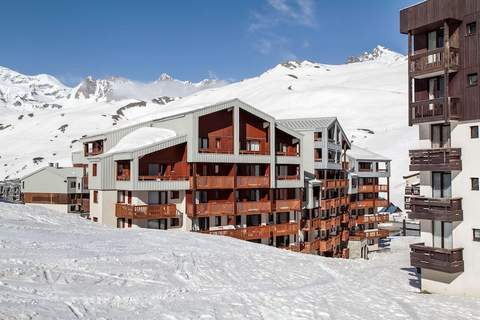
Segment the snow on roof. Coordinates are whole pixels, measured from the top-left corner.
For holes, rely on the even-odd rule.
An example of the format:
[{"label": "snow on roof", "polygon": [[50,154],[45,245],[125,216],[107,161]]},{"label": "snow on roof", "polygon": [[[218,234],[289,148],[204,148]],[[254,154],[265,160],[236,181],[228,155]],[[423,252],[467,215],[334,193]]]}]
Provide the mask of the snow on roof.
[{"label": "snow on roof", "polygon": [[277,120],[280,124],[288,128],[295,130],[311,130],[319,128],[324,128],[328,127],[337,120],[336,117],[322,117],[318,118],[311,118],[289,119],[285,119]]},{"label": "snow on roof", "polygon": [[172,130],[162,128],[150,127],[142,127],[123,137],[113,148],[109,150],[106,154],[125,152],[132,151],[143,147],[161,142],[167,140],[176,136],[176,132]]},{"label": "snow on roof", "polygon": [[46,166],[32,172],[22,177],[21,180],[23,180],[39,172],[46,170],[51,172],[52,173],[64,178],[73,177],[82,177],[83,175],[83,168],[75,167],[56,167]]},{"label": "snow on roof", "polygon": [[353,145],[352,145],[350,150],[347,151],[347,155],[352,158],[359,160],[374,160],[387,161],[391,161],[391,159],[389,159],[379,154],[373,152],[367,149],[361,148],[357,146]]}]

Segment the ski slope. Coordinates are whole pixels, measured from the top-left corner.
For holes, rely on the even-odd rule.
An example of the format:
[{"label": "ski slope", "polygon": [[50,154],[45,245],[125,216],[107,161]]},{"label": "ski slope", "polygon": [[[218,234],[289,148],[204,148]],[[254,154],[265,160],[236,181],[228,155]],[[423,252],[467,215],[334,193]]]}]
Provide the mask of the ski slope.
[{"label": "ski slope", "polygon": [[392,320],[421,319],[444,320],[480,319],[480,300],[419,293],[417,278],[409,266],[408,243],[418,240],[413,238],[393,239],[390,252],[373,255],[370,261],[333,259],[289,252],[266,246],[228,238],[182,232],[141,229],[112,229],[75,216],[58,213],[41,208],[0,203],[0,319],[257,319],[292,320],[299,319],[342,320],[379,319]]}]

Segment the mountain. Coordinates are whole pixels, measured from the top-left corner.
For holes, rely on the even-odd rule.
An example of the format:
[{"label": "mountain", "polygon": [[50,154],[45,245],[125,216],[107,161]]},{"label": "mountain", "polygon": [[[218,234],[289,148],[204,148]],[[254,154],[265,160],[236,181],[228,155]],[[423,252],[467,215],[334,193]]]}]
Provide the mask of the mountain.
[{"label": "mountain", "polygon": [[382,47],[377,47],[370,53],[358,57],[358,62],[338,65],[330,65],[307,61],[289,61],[280,64],[256,77],[225,85],[214,80],[197,83],[175,80],[166,74],[148,85],[121,78],[113,78],[101,80],[87,79],[74,89],[63,86],[64,92],[59,91],[59,98],[49,102],[62,106],[58,108],[31,108],[27,110],[19,109],[9,103],[7,107],[9,111],[0,122],[0,178],[21,176],[49,162],[69,163],[69,155],[71,151],[80,147],[77,142],[83,135],[115,126],[122,126],[190,109],[194,106],[211,104],[221,101],[238,98],[278,118],[337,116],[350,137],[358,145],[392,158],[392,200],[399,204],[403,203],[403,175],[408,174],[408,150],[414,148],[415,130],[407,126],[407,62],[404,56]]}]

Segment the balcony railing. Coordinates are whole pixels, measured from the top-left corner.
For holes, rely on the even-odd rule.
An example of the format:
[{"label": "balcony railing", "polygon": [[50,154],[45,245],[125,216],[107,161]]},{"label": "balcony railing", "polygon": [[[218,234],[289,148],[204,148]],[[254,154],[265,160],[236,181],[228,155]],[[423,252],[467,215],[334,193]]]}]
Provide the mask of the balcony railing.
[{"label": "balcony railing", "polygon": [[420,195],[420,186],[406,186],[405,189],[405,195]]},{"label": "balcony railing", "polygon": [[276,151],[276,155],[279,156],[289,156],[296,157],[300,156],[299,152],[296,150],[289,150],[287,151]]},{"label": "balcony railing", "polygon": [[152,219],[169,218],[173,218],[177,216],[176,204],[169,204],[147,205],[137,205],[123,204],[117,203],[115,213],[118,218],[144,219]]},{"label": "balcony railing", "polygon": [[187,176],[179,176],[175,175],[171,176],[151,175],[140,175],[138,179],[140,180],[138,181],[185,181],[189,180],[189,177]]},{"label": "balcony railing", "polygon": [[277,236],[294,234],[298,234],[298,224],[294,223],[286,223],[284,224],[271,225],[257,226],[252,226],[244,228],[240,228],[220,230],[216,230],[206,231],[206,233],[217,235],[227,236],[232,237],[243,240],[252,240],[256,239],[269,238],[273,236]]},{"label": "balcony railing", "polygon": [[410,171],[443,171],[462,170],[461,152],[461,148],[447,148],[443,149],[432,149],[410,150]]},{"label": "balcony railing", "polygon": [[411,265],[415,267],[429,269],[449,273],[458,273],[464,271],[463,250],[462,248],[452,249],[447,249],[427,247],[422,243],[410,245],[411,251],[410,255]]},{"label": "balcony railing", "polygon": [[[210,202],[208,203],[202,203],[196,204],[196,214],[198,217],[202,217],[214,215],[234,215],[234,202]],[[187,204],[187,214],[190,218],[194,215],[193,204]]]},{"label": "balcony railing", "polygon": [[262,213],[266,213],[271,212],[271,202],[269,201],[247,201],[245,202],[238,202],[237,205],[237,213],[240,214],[249,214]]},{"label": "balcony railing", "polygon": [[409,121],[410,125],[424,123],[439,121],[449,121],[460,120],[462,116],[461,100],[458,98],[449,98],[440,98],[429,100],[414,102],[409,105]]},{"label": "balcony railing", "polygon": [[[234,187],[234,179],[236,179],[232,176],[197,176],[196,179],[196,187],[199,189],[233,189]],[[190,183],[192,187],[193,185],[193,179],[194,178],[190,177]]]},{"label": "balcony railing", "polygon": [[358,192],[361,193],[371,193],[386,192],[390,191],[388,189],[388,185],[362,185],[358,187]]},{"label": "balcony railing", "polygon": [[367,200],[352,201],[349,208],[354,209],[373,208],[384,207],[388,207],[389,203],[388,204],[388,200],[382,199],[365,199]]},{"label": "balcony railing", "polygon": [[347,206],[349,204],[349,200],[347,196],[343,196],[345,197],[341,197],[332,199],[321,200],[321,208],[323,209],[334,208],[338,208],[343,206]]},{"label": "balcony railing", "polygon": [[298,175],[277,175],[277,180],[300,180],[300,176]]},{"label": "balcony railing", "polygon": [[361,215],[357,217],[357,224],[380,223],[389,222],[389,215],[387,214],[378,214],[376,215]]},{"label": "balcony railing", "polygon": [[270,184],[270,177],[266,176],[238,176],[237,179],[237,188],[269,188]]},{"label": "balcony railing", "polygon": [[328,189],[343,188],[348,187],[348,180],[344,179],[339,180],[331,179],[325,179],[321,181],[322,185],[323,188]]},{"label": "balcony railing", "polygon": [[301,209],[300,200],[296,199],[290,199],[288,200],[276,200],[275,203],[275,210],[278,212],[299,211]]},{"label": "balcony railing", "polygon": [[409,217],[413,219],[420,219],[444,221],[463,221],[462,198],[446,199],[438,199],[418,197],[412,197],[410,200],[410,205],[411,213],[409,213]]},{"label": "balcony railing", "polygon": [[434,74],[441,73],[444,69],[448,67],[450,71],[454,71],[458,69],[460,64],[459,55],[459,49],[451,47],[448,53],[446,48],[440,48],[419,53],[409,56],[410,74],[413,77],[428,76],[429,74],[433,75]]}]

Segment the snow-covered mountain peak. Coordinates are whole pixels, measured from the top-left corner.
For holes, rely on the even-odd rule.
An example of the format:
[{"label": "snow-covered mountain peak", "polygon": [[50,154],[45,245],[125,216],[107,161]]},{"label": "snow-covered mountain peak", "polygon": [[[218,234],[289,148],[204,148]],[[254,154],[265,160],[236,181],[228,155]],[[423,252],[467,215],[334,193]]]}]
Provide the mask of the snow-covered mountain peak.
[{"label": "snow-covered mountain peak", "polygon": [[357,57],[350,57],[347,59],[347,63],[355,63],[369,61],[374,61],[384,63],[393,63],[398,61],[402,61],[406,60],[406,56],[379,45],[370,52],[365,52],[361,55]]},{"label": "snow-covered mountain peak", "polygon": [[166,73],[162,73],[158,79],[157,81],[169,81],[173,80],[173,77],[170,75]]}]

